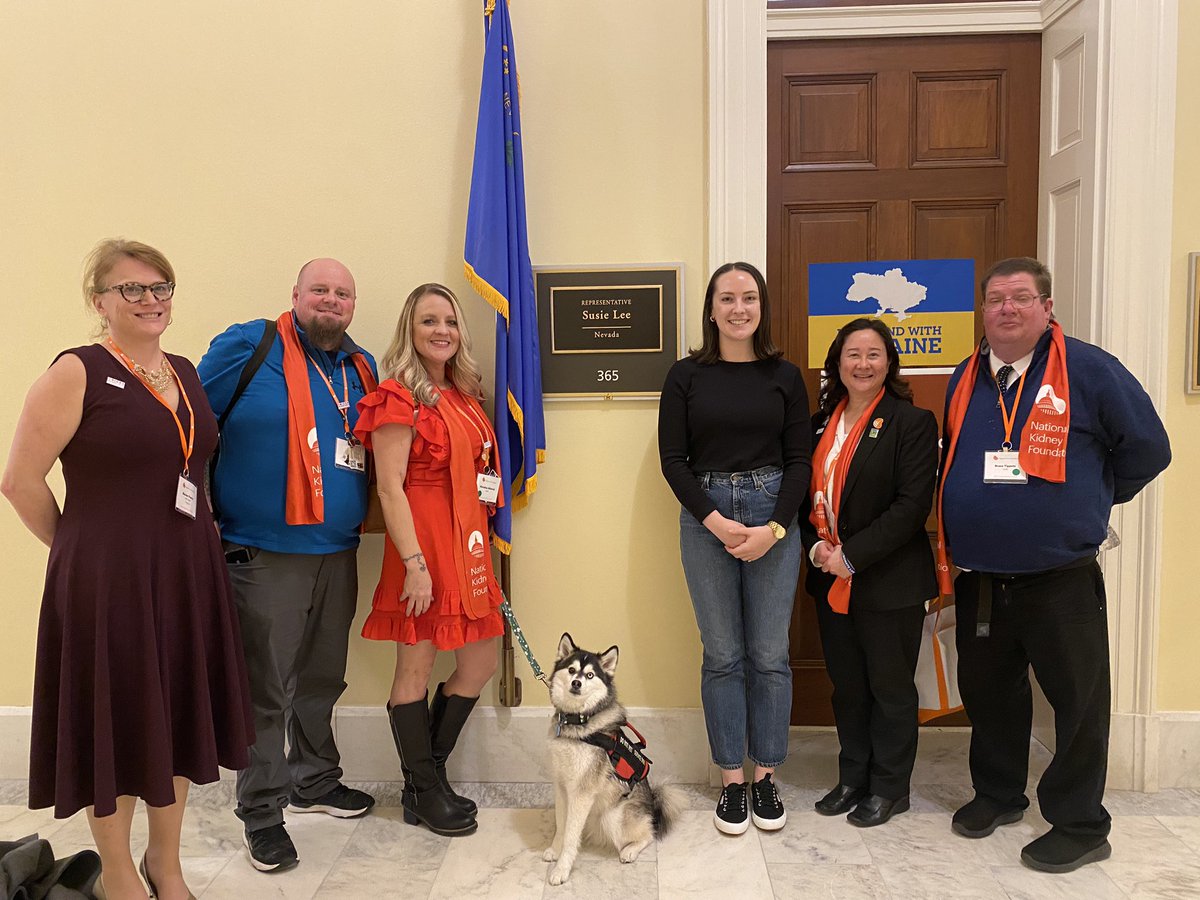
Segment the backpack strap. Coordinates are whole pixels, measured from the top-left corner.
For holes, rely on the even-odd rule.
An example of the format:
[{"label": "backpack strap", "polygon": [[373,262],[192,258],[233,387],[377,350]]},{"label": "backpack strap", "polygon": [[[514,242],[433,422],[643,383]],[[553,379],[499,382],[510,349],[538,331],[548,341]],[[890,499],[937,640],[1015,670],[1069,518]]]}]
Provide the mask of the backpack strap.
[{"label": "backpack strap", "polygon": [[209,458],[208,465],[205,472],[205,488],[215,520],[220,521],[220,514],[215,502],[215,496],[212,488],[221,447],[220,433],[230,413],[265,360],[277,336],[277,321],[267,318],[263,335],[255,349],[241,371],[238,382],[227,405],[217,420],[218,434],[217,444]]},{"label": "backpack strap", "polygon": [[264,361],[270,350],[277,334],[277,324],[275,320],[267,319],[263,335],[257,346],[240,373],[239,380],[233,392],[229,401],[218,420],[218,431],[222,428],[232,410]]}]

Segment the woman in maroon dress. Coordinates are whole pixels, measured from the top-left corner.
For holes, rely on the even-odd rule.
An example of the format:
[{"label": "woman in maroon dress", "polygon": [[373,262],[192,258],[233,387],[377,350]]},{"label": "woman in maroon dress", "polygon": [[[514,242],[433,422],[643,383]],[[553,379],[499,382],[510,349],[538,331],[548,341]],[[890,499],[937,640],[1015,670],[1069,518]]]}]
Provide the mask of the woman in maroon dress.
[{"label": "woman in maroon dress", "polygon": [[[160,252],[138,242],[111,239],[100,244],[88,260],[84,282],[85,305],[99,315],[101,342],[64,351],[30,389],[14,438],[1,488],[29,530],[50,548],[36,650],[29,792],[31,809],[52,806],[62,819],[84,808],[103,864],[103,885],[109,898],[147,897],[130,854],[130,827],[137,798],[145,800],[150,838],[139,869],[153,895],[188,896],[179,858],[179,839],[189,784],[217,781],[219,767],[244,768],[253,732],[242,649],[220,545],[202,483],[206,460],[216,445],[216,423],[194,369],[186,359],[162,352],[159,339],[171,320],[174,273]],[[67,491],[62,511],[45,479],[56,459],[60,459]]]}]

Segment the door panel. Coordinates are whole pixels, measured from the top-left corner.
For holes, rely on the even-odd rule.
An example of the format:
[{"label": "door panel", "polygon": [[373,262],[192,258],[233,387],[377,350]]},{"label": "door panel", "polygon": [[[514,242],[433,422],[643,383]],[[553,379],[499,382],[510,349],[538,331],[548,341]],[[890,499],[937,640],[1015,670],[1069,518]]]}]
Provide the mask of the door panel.
[{"label": "door panel", "polygon": [[[1055,19],[1043,33],[1042,64],[1045,75],[1042,88],[1042,127],[1045,138],[1040,161],[1040,257],[1053,272],[1054,313],[1067,334],[1099,344],[1098,304],[1094,295],[1098,262],[1091,250],[1098,244],[1097,200],[1102,169],[1097,136],[1100,105],[1100,2],[1079,2]],[[1055,746],[1052,712],[1039,686],[1034,698],[1034,736],[1052,750]]]},{"label": "door panel", "polygon": [[[996,258],[1037,252],[1040,38],[1036,35],[973,35],[969,36],[771,42],[768,46],[768,287],[776,305],[775,336],[789,359],[802,368],[811,397],[816,398],[822,359],[807,358],[807,266],[812,263],[915,258],[973,258],[977,275]],[[813,604],[804,592],[802,577],[792,626],[793,724],[826,724],[833,721]],[[942,416],[946,374],[912,375],[916,402]]]},{"label": "door panel", "polygon": [[1046,73],[1042,91],[1042,126],[1046,139],[1041,155],[1041,256],[1054,274],[1055,313],[1067,333],[1094,343],[1098,338],[1092,301],[1096,264],[1090,249],[1095,245],[1097,183],[1101,164],[1098,154],[1097,127],[1099,116],[1099,3],[1078,3],[1048,26],[1043,37],[1042,64]]}]

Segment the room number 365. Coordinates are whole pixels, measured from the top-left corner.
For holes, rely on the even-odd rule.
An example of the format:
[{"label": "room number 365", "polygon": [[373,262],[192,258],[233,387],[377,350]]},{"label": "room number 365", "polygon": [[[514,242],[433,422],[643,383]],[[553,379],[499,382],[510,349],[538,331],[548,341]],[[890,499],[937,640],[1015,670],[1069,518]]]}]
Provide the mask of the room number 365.
[{"label": "room number 365", "polygon": [[619,381],[619,369],[598,369],[596,372],[596,382],[615,382]]}]

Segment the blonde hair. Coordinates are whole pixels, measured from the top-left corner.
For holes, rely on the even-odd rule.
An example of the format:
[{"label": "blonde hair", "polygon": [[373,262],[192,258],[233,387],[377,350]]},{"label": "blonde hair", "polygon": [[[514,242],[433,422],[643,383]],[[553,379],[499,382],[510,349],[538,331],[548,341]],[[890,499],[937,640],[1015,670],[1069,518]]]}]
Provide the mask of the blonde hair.
[{"label": "blonde hair", "polygon": [[[85,259],[82,286],[85,308],[92,314],[97,314],[93,296],[106,288],[103,281],[122,258],[130,258],[141,262],[158,271],[164,280],[174,283],[176,279],[173,267],[161,252],[146,244],[121,238],[102,240]],[[107,330],[107,322],[102,317],[92,337],[101,337]]]},{"label": "blonde hair", "polygon": [[438,393],[413,344],[412,335],[416,305],[425,295],[432,294],[449,300],[458,323],[459,349],[446,365],[446,376],[460,392],[480,400],[484,398],[480,369],[471,354],[471,341],[463,311],[454,293],[446,286],[436,283],[425,283],[417,287],[409,294],[401,311],[393,338],[380,362],[380,371],[384,378],[392,378],[409,389],[417,401],[429,405],[436,405]]}]

